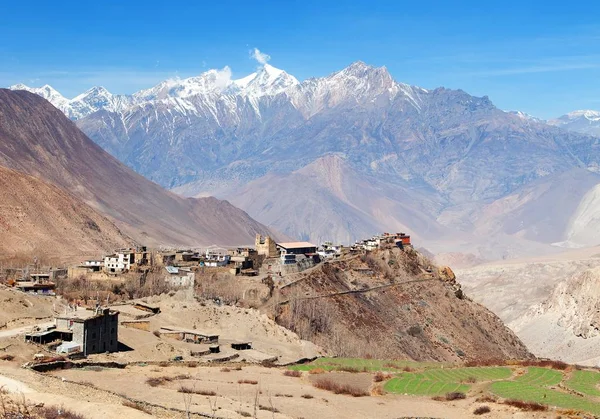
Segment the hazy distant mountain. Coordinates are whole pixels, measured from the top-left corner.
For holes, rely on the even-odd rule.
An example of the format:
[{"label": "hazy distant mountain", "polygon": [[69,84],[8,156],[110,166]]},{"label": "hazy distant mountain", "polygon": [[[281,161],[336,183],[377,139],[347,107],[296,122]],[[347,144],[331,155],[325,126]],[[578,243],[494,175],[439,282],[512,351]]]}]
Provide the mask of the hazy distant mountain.
[{"label": "hazy distant mountain", "polygon": [[573,131],[596,136],[600,137],[600,111],[588,110],[579,110],[567,114],[555,119],[549,120],[548,123],[552,125],[557,126]]},{"label": "hazy distant mountain", "polygon": [[[487,97],[477,98],[462,91],[441,88],[429,90],[396,82],[385,68],[376,68],[357,62],[326,77],[299,81],[282,71],[267,65],[245,78],[231,81],[229,69],[212,70],[190,79],[170,80],[130,96],[131,106],[119,110],[110,105],[77,120],[77,125],[102,147],[146,177],[187,196],[225,196],[262,222],[269,223],[286,233],[316,241],[326,238],[348,242],[374,229],[401,228],[428,240],[426,244],[445,241],[449,250],[455,248],[457,240],[487,253],[489,246],[518,249],[567,240],[567,231],[545,234],[533,232],[532,228],[513,226],[508,219],[485,229],[480,220],[499,220],[504,217],[502,199],[514,215],[521,211],[510,197],[528,187],[547,187],[536,181],[577,169],[589,173],[598,171],[597,139],[548,125],[524,114],[499,111]],[[573,214],[553,211],[558,226],[568,225]],[[333,162],[332,173],[322,174],[327,162]],[[526,215],[521,221],[535,220],[534,215]],[[330,182],[331,176],[338,176],[339,182]],[[529,199],[515,199],[526,205]]]}]

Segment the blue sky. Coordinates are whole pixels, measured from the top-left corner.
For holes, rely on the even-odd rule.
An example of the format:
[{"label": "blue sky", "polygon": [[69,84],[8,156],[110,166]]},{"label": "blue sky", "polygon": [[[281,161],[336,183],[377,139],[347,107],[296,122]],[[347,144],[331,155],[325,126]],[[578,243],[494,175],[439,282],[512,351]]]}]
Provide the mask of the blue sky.
[{"label": "blue sky", "polygon": [[94,85],[102,85],[114,93],[131,93],[173,76],[187,77],[212,68],[231,67],[234,77],[241,77],[253,71],[257,64],[248,53],[254,47],[272,56],[270,63],[301,79],[326,75],[359,60],[377,66],[385,65],[396,80],[427,88],[444,87],[459,88],[478,96],[488,95],[501,109],[518,109],[547,119],[575,109],[600,109],[600,2],[543,2],[529,1],[479,2],[327,1],[202,2],[194,1],[128,1],[78,2],[20,1],[4,0],[0,9],[3,23],[0,27],[0,86],[6,86],[19,82],[35,86],[50,84],[69,98]]}]

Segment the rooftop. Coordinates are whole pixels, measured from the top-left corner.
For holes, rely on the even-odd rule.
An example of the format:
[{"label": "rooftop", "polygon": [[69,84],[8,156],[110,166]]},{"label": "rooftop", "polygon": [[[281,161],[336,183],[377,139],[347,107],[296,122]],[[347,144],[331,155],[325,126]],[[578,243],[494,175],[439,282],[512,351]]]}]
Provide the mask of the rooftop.
[{"label": "rooftop", "polygon": [[281,243],[277,243],[277,245],[281,247],[286,249],[301,248],[313,247],[317,247],[317,246],[309,242],[285,242]]}]

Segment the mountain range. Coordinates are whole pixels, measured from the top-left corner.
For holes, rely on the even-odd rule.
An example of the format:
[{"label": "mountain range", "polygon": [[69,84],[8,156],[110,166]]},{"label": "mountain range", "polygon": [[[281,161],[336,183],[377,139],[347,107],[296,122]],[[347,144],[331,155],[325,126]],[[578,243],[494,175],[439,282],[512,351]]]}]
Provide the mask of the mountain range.
[{"label": "mountain range", "polygon": [[[30,90],[46,98],[71,118],[97,144],[142,175],[182,195],[200,197],[212,195],[227,199],[261,222],[293,237],[315,241],[328,239],[347,243],[377,231],[402,230],[410,232],[435,252],[470,252],[488,259],[548,251],[552,246],[578,246],[594,244],[600,239],[577,221],[579,214],[600,219],[594,208],[584,208],[599,181],[598,137],[574,131],[577,126],[542,121],[520,113],[505,112],[495,107],[488,97],[474,97],[461,90],[441,88],[429,90],[395,81],[388,71],[358,62],[328,76],[301,81],[267,64],[245,78],[232,80],[230,69],[211,70],[193,78],[169,80],[129,96],[113,95],[98,86],[69,101],[48,86],[35,90],[19,84],[12,88]],[[561,199],[566,192],[571,199]]]},{"label": "mountain range", "polygon": [[[79,233],[66,235],[67,226],[62,230],[38,215],[34,217],[33,210],[49,215],[55,212],[61,220],[76,221],[73,211],[82,221],[78,225],[98,226],[100,231],[111,232],[110,237],[103,237],[103,250],[110,250],[117,244],[122,245],[134,242],[147,245],[198,246],[214,244],[229,245],[246,245],[253,243],[256,233],[278,235],[229,203],[215,198],[184,198],[168,191],[133,171],[103,150],[86,136],[61,111],[37,95],[28,92],[0,89],[0,167],[10,169],[6,176],[30,176],[25,180],[14,181],[16,190],[10,192],[10,182],[0,183],[0,194],[11,198],[3,210],[9,211],[12,200],[21,203],[7,217],[14,217],[16,209],[26,209],[26,219],[38,219],[31,224],[39,230],[28,240],[53,235],[55,240],[71,240],[72,248],[84,247]],[[9,225],[2,235],[3,239],[16,232],[19,227]],[[27,206],[22,205],[28,192],[37,197]],[[43,205],[34,204],[44,197]],[[90,231],[90,240],[94,239],[94,231]],[[49,249],[61,254],[60,248]],[[61,235],[56,234],[57,227]]]}]

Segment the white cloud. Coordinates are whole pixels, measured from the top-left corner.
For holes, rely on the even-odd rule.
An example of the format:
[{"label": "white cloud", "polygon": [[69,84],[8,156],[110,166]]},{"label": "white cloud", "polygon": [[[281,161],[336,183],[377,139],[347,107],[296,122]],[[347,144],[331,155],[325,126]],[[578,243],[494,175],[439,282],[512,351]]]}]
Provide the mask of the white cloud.
[{"label": "white cloud", "polygon": [[221,70],[217,70],[216,72],[216,76],[215,85],[221,90],[226,88],[230,83],[232,74],[231,69],[227,66],[226,66]]},{"label": "white cloud", "polygon": [[258,48],[254,48],[254,49],[250,51],[250,57],[254,59],[259,63],[263,65],[264,65],[272,58],[268,54],[261,52]]}]

